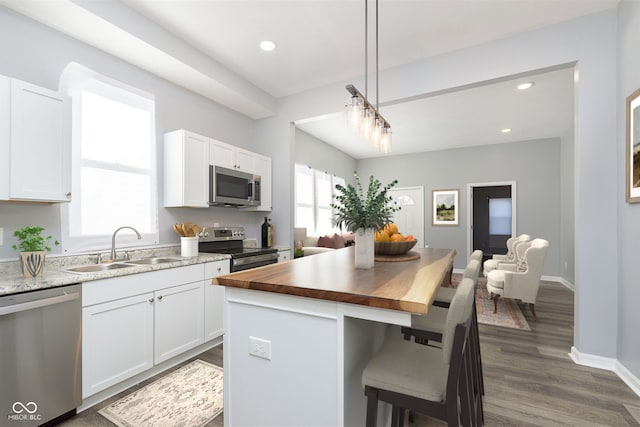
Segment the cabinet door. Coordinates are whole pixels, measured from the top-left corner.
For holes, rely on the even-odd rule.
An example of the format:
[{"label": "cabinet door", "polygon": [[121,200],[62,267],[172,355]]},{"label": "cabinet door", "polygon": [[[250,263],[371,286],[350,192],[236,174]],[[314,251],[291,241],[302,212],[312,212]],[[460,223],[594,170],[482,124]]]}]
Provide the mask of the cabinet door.
[{"label": "cabinet door", "polygon": [[261,211],[272,211],[272,161],[270,157],[258,156],[255,161],[255,174],[261,176],[261,204],[254,210]]},{"label": "cabinet door", "polygon": [[208,163],[210,143],[208,138],[187,132],[185,136],[184,171],[184,205],[195,207],[208,207],[209,185],[209,172]]},{"label": "cabinet door", "polygon": [[211,165],[215,165],[231,169],[237,169],[235,159],[235,147],[225,143],[215,140],[211,140],[210,151],[210,157],[209,162]]},{"label": "cabinet door", "polygon": [[211,279],[220,275],[228,274],[230,269],[228,260],[205,264],[205,275],[206,279],[204,283],[205,293],[204,315],[205,329],[205,341],[209,341],[224,334],[223,313],[225,288],[223,286],[213,285]]},{"label": "cabinet door", "polygon": [[204,308],[202,303],[204,296],[203,281],[163,289],[155,292],[155,329],[154,333],[155,341],[154,362],[157,364],[169,359],[204,342]]},{"label": "cabinet door", "polygon": [[11,84],[11,120],[10,199],[66,202],[71,200],[71,151],[70,128],[70,105],[69,98],[57,92],[12,79]]},{"label": "cabinet door", "polygon": [[153,330],[154,314],[153,293],[148,293],[83,308],[82,370],[83,399],[153,367]]},{"label": "cabinet door", "polygon": [[249,151],[238,148],[236,148],[236,152],[235,161],[237,168],[238,169],[244,172],[251,173],[253,174],[255,171],[255,161],[256,155]]},{"label": "cabinet door", "polygon": [[182,130],[166,133],[164,139],[164,207],[208,207],[209,175],[209,138]]}]

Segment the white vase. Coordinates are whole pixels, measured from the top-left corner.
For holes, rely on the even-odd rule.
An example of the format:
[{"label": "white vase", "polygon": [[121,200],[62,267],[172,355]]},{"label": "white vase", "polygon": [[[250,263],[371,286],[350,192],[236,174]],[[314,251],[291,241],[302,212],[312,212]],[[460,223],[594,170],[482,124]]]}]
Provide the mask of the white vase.
[{"label": "white vase", "polygon": [[374,228],[358,228],[355,233],[355,267],[359,269],[368,269],[374,267]]}]

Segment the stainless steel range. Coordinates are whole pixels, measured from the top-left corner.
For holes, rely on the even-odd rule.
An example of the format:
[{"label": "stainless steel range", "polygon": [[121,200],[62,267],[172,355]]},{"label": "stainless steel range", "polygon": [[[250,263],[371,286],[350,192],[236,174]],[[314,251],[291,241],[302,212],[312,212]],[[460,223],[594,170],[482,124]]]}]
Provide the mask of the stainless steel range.
[{"label": "stainless steel range", "polygon": [[278,258],[277,249],[273,248],[243,248],[243,242],[245,235],[243,227],[207,227],[203,237],[199,238],[199,252],[227,254],[231,255],[230,271],[234,272],[248,269],[270,264],[277,263]]}]

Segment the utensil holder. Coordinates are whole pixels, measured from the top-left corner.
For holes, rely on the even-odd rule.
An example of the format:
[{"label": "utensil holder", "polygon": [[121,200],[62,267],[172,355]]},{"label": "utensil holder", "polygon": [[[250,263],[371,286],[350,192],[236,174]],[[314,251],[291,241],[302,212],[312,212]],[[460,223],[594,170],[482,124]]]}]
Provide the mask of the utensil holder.
[{"label": "utensil holder", "polygon": [[181,237],[181,257],[194,257],[198,256],[198,247],[199,237]]}]

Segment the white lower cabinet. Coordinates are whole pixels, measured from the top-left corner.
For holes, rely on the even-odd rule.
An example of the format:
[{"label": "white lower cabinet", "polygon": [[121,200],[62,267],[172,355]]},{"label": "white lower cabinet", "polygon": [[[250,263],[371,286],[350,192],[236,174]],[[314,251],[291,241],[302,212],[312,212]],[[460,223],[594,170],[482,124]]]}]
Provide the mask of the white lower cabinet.
[{"label": "white lower cabinet", "polygon": [[213,285],[211,279],[230,272],[230,264],[228,260],[206,263],[205,270],[204,293],[205,297],[204,312],[204,336],[205,342],[219,337],[224,334],[223,314],[224,298],[224,286]]},{"label": "white lower cabinet", "polygon": [[83,342],[82,346],[83,382],[83,399],[104,390],[171,358],[204,343],[204,268],[202,264],[188,266],[83,283]]},{"label": "white lower cabinet", "polygon": [[154,325],[154,316],[153,293],[144,294],[83,308],[83,379],[83,399],[135,375],[153,367]]},{"label": "white lower cabinet", "polygon": [[154,300],[155,310],[155,331],[154,362],[157,364],[169,359],[204,342],[204,309],[198,309],[204,297],[204,288],[203,281],[174,287],[155,292]]}]

